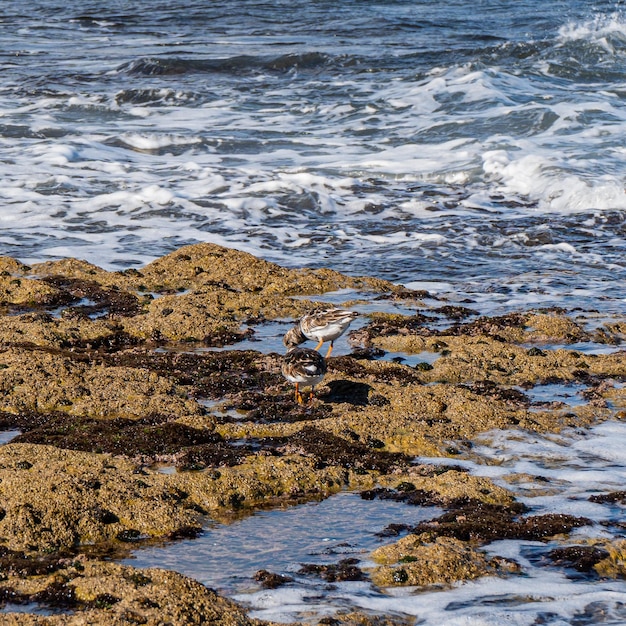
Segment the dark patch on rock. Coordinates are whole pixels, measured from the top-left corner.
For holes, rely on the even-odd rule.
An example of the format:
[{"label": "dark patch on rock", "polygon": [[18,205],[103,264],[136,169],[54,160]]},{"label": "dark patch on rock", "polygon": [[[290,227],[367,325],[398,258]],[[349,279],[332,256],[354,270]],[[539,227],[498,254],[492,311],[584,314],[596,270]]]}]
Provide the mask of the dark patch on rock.
[{"label": "dark patch on rock", "polygon": [[196,538],[203,533],[202,528],[193,526],[184,526],[172,532],[167,535],[167,539],[171,540],[192,539]]},{"label": "dark patch on rock", "polygon": [[348,380],[335,380],[328,383],[329,392],[320,397],[326,402],[337,403],[347,403],[360,406],[365,406],[369,404],[368,396],[373,387],[364,383],[356,382]]},{"label": "dark patch on rock", "polygon": [[358,559],[352,558],[341,559],[338,564],[327,564],[323,565],[313,564],[303,564],[299,571],[300,574],[311,574],[316,575],[329,582],[352,581],[359,581],[367,579],[359,567],[357,567]]},{"label": "dark patch on rock", "polygon": [[537,356],[542,357],[546,357],[547,353],[539,348],[537,347],[533,347],[527,350],[527,355],[532,357]]},{"label": "dark patch on rock", "polygon": [[270,446],[286,454],[296,453],[315,458],[318,469],[333,465],[339,466],[359,472],[374,471],[389,473],[395,469],[407,467],[412,462],[412,457],[403,454],[374,450],[362,443],[352,442],[312,426],[307,426],[290,437],[268,438],[262,440],[263,446]]},{"label": "dark patch on rock", "polygon": [[255,573],[254,578],[257,582],[261,583],[261,586],[266,589],[275,589],[293,581],[291,577],[263,570],[260,570]]},{"label": "dark patch on rock", "polygon": [[379,348],[371,347],[366,347],[362,348],[356,348],[348,355],[352,358],[359,360],[374,360],[383,356],[386,354],[385,351]]},{"label": "dark patch on rock", "polygon": [[27,554],[21,551],[12,550],[4,546],[0,546],[0,572],[11,573],[23,578],[31,576],[42,576],[53,573],[68,566],[71,561],[71,553],[67,551],[60,551],[53,554],[45,555],[37,555]]},{"label": "dark patch on rock", "polygon": [[592,519],[563,514],[550,514],[526,517],[517,517],[524,507],[520,503],[513,506],[494,505],[475,501],[468,501],[461,503],[453,503],[450,510],[439,517],[429,521],[423,522],[412,528],[411,532],[416,534],[427,533],[435,537],[451,537],[464,541],[473,541],[490,542],[503,539],[517,539],[539,541],[557,534],[568,533],[574,528],[592,524]]},{"label": "dark patch on rock", "polygon": [[433,312],[444,316],[449,319],[456,320],[461,320],[476,315],[478,315],[478,311],[466,307],[458,306],[446,305],[433,310]]},{"label": "dark patch on rock", "polygon": [[435,332],[427,327],[426,324],[436,321],[434,318],[420,313],[411,316],[392,318],[378,319],[372,322],[360,330],[364,334],[365,338],[370,339],[374,337],[382,337],[396,335],[418,335],[429,336]]},{"label": "dark patch on rock", "polygon": [[505,388],[490,380],[482,380],[467,384],[462,384],[461,387],[468,389],[475,394],[491,398],[504,402],[509,405],[526,407],[530,406],[531,402],[530,398],[521,391],[511,388]]},{"label": "dark patch on rock", "polygon": [[385,363],[384,367],[362,363],[350,356],[340,356],[328,360],[328,371],[341,373],[354,378],[361,379],[365,379],[377,382],[388,383],[420,383],[421,379],[412,368],[405,366]]},{"label": "dark patch on rock", "polygon": [[[90,601],[83,601],[76,597],[74,586],[62,579],[52,582],[42,589],[34,593],[25,593],[17,590],[11,586],[0,588],[0,606],[9,603],[21,605],[35,603],[51,608],[82,610],[92,608],[104,608],[120,602],[120,598],[107,594],[100,594]],[[4,576],[11,575],[21,579],[26,579],[32,577],[43,577],[67,568],[72,567],[79,571],[83,569],[82,563],[66,550],[49,555],[27,555],[22,552],[10,550],[5,547],[0,547],[0,569]]]},{"label": "dark patch on rock", "polygon": [[571,567],[577,571],[587,573],[592,572],[594,565],[610,556],[608,551],[599,547],[589,546],[568,546],[553,549],[548,553],[548,557],[558,566]]},{"label": "dark patch on rock", "polygon": [[207,468],[211,468],[240,465],[245,462],[247,458],[253,455],[258,451],[258,447],[252,443],[233,446],[223,441],[218,441],[210,443],[204,444],[188,448],[175,458],[175,464],[183,470],[198,470]]},{"label": "dark patch on rock", "polygon": [[98,282],[55,275],[43,277],[41,281],[69,294],[69,301],[89,300],[91,304],[79,305],[72,307],[74,314],[80,314],[92,317],[104,315],[113,316],[135,316],[141,311],[141,305],[137,296],[114,286],[107,288],[101,286]]},{"label": "dark patch on rock", "polygon": [[393,301],[398,300],[423,299],[429,299],[438,300],[440,299],[426,290],[413,290],[404,288],[390,293],[385,293],[377,296],[372,299],[376,301],[389,300]]},{"label": "dark patch on rock", "polygon": [[106,363],[110,365],[142,368],[170,378],[179,384],[191,387],[191,396],[215,399],[245,391],[261,391],[270,386],[285,382],[280,373],[277,354],[275,359],[252,351],[231,350],[222,352],[211,352],[200,354],[176,352],[155,353],[144,350],[134,350],[106,356]]},{"label": "dark patch on rock", "polygon": [[388,525],[382,530],[374,534],[380,537],[397,537],[408,532],[410,530],[410,526],[406,524],[393,523]]},{"label": "dark patch on rock", "polygon": [[242,331],[227,328],[214,330],[203,339],[203,344],[210,347],[222,347],[236,343],[250,338],[254,335],[254,331],[250,328]]},{"label": "dark patch on rock", "polygon": [[302,405],[297,403],[291,388],[288,393],[280,395],[272,395],[265,393],[248,391],[230,398],[226,405],[226,409],[234,409],[245,412],[246,421],[251,421],[257,423],[295,422],[322,419],[329,416],[332,411],[331,407],[316,401]]},{"label": "dark patch on rock", "polygon": [[459,336],[488,336],[496,340],[502,340],[500,333],[507,328],[513,328],[524,329],[526,326],[528,314],[511,313],[501,316],[487,317],[483,316],[473,321],[466,324],[457,324],[445,330],[440,332],[440,334]]},{"label": "dark patch on rock", "polygon": [[119,532],[115,537],[120,541],[126,543],[133,543],[138,542],[146,538],[141,535],[140,531],[136,529],[127,529]]},{"label": "dark patch on rock", "polygon": [[136,346],[142,343],[140,339],[118,328],[117,328],[110,334],[87,340],[79,340],[66,338],[60,341],[59,345],[62,350],[70,350],[93,351],[109,353],[115,352]]},{"label": "dark patch on rock", "polygon": [[441,496],[434,492],[430,492],[420,489],[415,489],[403,491],[380,487],[363,491],[360,493],[361,499],[370,500],[378,499],[381,500],[389,500],[415,506],[437,506],[443,504]]},{"label": "dark patch on rock", "polygon": [[163,455],[175,455],[183,453],[178,463],[186,464],[193,458],[192,449],[197,456],[202,458],[205,465],[214,464],[236,464],[240,461],[242,452],[235,453],[219,434],[206,430],[200,430],[175,422],[167,422],[166,416],[153,416],[136,420],[121,418],[102,420],[59,413],[46,416],[31,414],[32,423],[25,419],[19,420],[19,427],[26,431],[11,441],[15,443],[28,443],[54,445],[60,448],[91,452],[120,454],[130,457],[143,457],[147,462]]},{"label": "dark patch on rock", "polygon": [[[503,342],[500,333],[507,328],[525,328],[528,314],[513,313],[501,316],[489,317],[484,316],[465,324],[456,323],[445,329],[434,329],[426,325],[437,320],[433,317],[418,313],[412,316],[378,319],[358,331],[361,342],[368,346],[372,338],[399,335],[412,335],[430,337],[447,335],[458,336],[474,336],[485,335]],[[433,313],[442,315],[449,319],[461,320],[478,313],[474,310],[458,306],[445,306],[433,311]]]},{"label": "dark patch on rock", "polygon": [[587,499],[591,502],[603,504],[611,504],[615,503],[626,504],[626,491],[618,491],[609,493],[594,495],[591,496]]}]

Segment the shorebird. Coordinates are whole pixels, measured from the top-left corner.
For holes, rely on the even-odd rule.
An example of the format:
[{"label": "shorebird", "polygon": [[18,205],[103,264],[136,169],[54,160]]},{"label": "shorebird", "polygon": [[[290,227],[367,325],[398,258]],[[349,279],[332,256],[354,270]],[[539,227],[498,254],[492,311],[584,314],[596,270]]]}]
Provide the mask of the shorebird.
[{"label": "shorebird", "polygon": [[318,350],[324,342],[329,341],[330,345],[325,358],[329,357],[333,349],[334,341],[345,332],[349,325],[360,313],[334,307],[326,309],[314,311],[301,317],[292,329],[285,334],[282,342],[289,350],[309,339],[315,340],[319,342],[314,350]]},{"label": "shorebird", "polygon": [[300,391],[300,386],[310,386],[309,403],[313,400],[314,389],[323,379],[327,369],[325,359],[318,351],[307,348],[295,348],[290,349],[290,350],[283,356],[282,371],[283,376],[289,381],[295,384],[295,397],[298,404],[303,404],[303,397]]}]

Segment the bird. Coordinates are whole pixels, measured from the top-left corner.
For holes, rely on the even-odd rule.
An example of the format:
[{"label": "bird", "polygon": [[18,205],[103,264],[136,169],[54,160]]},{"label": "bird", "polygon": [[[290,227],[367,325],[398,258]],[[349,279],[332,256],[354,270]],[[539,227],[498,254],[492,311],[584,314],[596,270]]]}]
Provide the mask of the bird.
[{"label": "bird", "polygon": [[360,313],[333,307],[325,309],[319,309],[304,315],[296,322],[295,326],[286,333],[283,339],[283,343],[288,349],[295,347],[308,339],[315,340],[319,342],[314,350],[318,350],[325,341],[331,342],[325,358],[328,358],[332,352],[335,340],[344,333],[350,324]]},{"label": "bird", "polygon": [[327,370],[326,362],[323,356],[315,350],[307,348],[302,348],[294,347],[284,355],[281,369],[284,377],[289,381],[295,384],[295,399],[298,404],[303,404],[304,402],[302,394],[300,390],[301,385],[310,387],[309,400],[309,404],[313,399],[315,386],[321,383]]}]

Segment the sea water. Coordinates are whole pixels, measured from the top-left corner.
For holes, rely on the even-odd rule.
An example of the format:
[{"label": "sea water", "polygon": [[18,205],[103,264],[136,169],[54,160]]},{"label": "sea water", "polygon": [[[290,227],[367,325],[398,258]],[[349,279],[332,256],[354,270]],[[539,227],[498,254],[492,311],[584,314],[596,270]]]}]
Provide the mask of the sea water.
[{"label": "sea water", "polygon": [[0,9],[0,36],[3,79],[0,88],[0,252],[31,262],[74,255],[112,270],[140,266],[184,244],[206,241],[232,246],[289,266],[329,266],[351,274],[370,274],[410,284],[427,284],[434,292],[500,309],[550,305],[581,305],[623,312],[624,247],[626,126],[626,17],[621,2],[458,0],[437,3],[412,0],[373,1],[207,2],[199,0],[22,1],[5,0]]},{"label": "sea water", "polygon": [[[395,0],[279,0],[275,1],[131,0],[4,0],[0,8],[0,253],[30,263],[73,256],[113,270],[140,266],[185,244],[214,241],[290,267],[329,267],[353,275],[377,275],[487,314],[554,306],[576,309],[600,320],[625,315],[626,11],[621,1]],[[530,575],[505,581],[480,580],[443,592],[377,594],[355,584],[317,607],[322,613],[344,605],[417,615],[423,624],[623,623],[624,582],[572,581],[561,571],[533,567],[533,546],[517,543],[492,548],[530,564]],[[598,446],[579,463],[580,446],[561,446],[553,470],[568,495],[551,503],[558,513],[590,462],[598,486],[623,469],[626,434],[618,427],[609,438],[594,429],[586,440],[614,443],[615,459],[605,460]],[[305,611],[307,594],[296,587],[241,599],[262,616],[286,620]],[[547,443],[534,441],[511,453],[532,468],[534,450],[546,450]],[[576,390],[545,389],[541,400],[577,401]],[[474,471],[501,466],[467,459]],[[498,451],[496,436],[486,444],[485,458]],[[233,576],[245,576],[257,566],[251,562]],[[333,520],[332,501],[318,506]],[[258,529],[240,528],[252,537],[262,532]]]}]

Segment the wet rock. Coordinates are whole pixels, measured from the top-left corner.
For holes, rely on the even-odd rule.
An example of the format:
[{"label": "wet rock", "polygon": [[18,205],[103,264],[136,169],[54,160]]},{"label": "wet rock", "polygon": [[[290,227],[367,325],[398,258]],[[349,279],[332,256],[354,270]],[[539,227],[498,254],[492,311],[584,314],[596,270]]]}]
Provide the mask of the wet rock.
[{"label": "wet rock", "polygon": [[413,466],[402,472],[379,476],[377,488],[362,491],[361,496],[367,499],[379,498],[404,502],[410,505],[454,507],[464,502],[472,502],[481,503],[487,506],[500,507],[520,512],[521,508],[509,491],[494,484],[489,478],[476,476],[456,467],[444,465],[440,466]]},{"label": "wet rock", "polygon": [[345,612],[340,610],[333,616],[322,617],[318,622],[320,626],[414,626],[414,617],[410,616],[404,617],[400,615],[374,615],[358,612]]},{"label": "wet rock", "polygon": [[419,524],[411,530],[414,534],[429,533],[434,537],[452,537],[465,541],[473,541],[490,542],[503,539],[520,539],[536,541],[564,533],[569,533],[572,529],[592,524],[591,519],[563,514],[551,514],[523,517],[518,515],[525,508],[518,504],[504,506],[472,501],[463,501],[436,519]]},{"label": "wet rock", "polygon": [[577,572],[583,572],[587,573],[593,571],[594,566],[610,556],[609,552],[606,549],[594,546],[567,546],[553,549],[548,554],[548,558],[556,565],[574,568]]},{"label": "wet rock", "polygon": [[[215,449],[227,447],[222,437],[218,434],[208,430],[199,430],[174,422],[167,422],[165,416],[154,416],[134,420],[121,418],[102,420],[79,417],[67,414],[56,414],[49,417],[44,424],[16,437],[11,443],[29,443],[53,445],[59,448],[89,452],[120,454],[130,457],[141,457],[145,463],[154,462],[166,455],[176,455],[191,448],[211,448]],[[207,449],[205,455],[210,455]]]},{"label": "wet rock", "polygon": [[227,517],[235,510],[241,512],[247,510],[251,513],[256,507],[300,501],[307,498],[312,500],[327,497],[351,482],[349,470],[336,466],[318,467],[315,460],[295,454],[285,454],[281,456],[272,456],[257,454],[246,458],[242,463],[232,467],[220,467],[217,471],[183,472],[168,476],[169,487],[188,495],[188,505],[192,504],[214,517]]},{"label": "wet rock", "polygon": [[591,502],[603,504],[608,504],[617,503],[626,504],[626,491],[617,491],[604,494],[592,495],[587,499]]},{"label": "wet rock", "polygon": [[139,298],[134,294],[121,289],[117,286],[103,287],[95,281],[67,277],[59,275],[41,278],[42,282],[68,294],[67,302],[87,300],[89,304],[84,304],[73,307],[74,313],[89,316],[103,315],[116,316],[132,316],[140,312],[141,308]]},{"label": "wet rock", "polygon": [[18,277],[4,269],[0,274],[0,306],[4,306],[14,312],[24,308],[41,306],[46,307],[57,306],[70,303],[74,298],[63,291],[41,281],[26,278],[18,273]]},{"label": "wet rock", "polygon": [[248,618],[243,610],[233,602],[226,600],[201,584],[177,573],[159,569],[140,570],[107,562],[93,561],[84,557],[57,562],[54,571],[28,578],[12,571],[0,584],[0,601],[22,604],[36,603],[52,609],[72,609],[70,613],[44,616],[25,613],[3,613],[3,623],[23,626],[36,624],[50,626],[81,626],[85,624],[107,624],[113,626],[132,624],[207,624],[218,626],[251,626],[261,623]]},{"label": "wet rock", "polygon": [[0,486],[5,514],[0,521],[0,546],[13,550],[48,552],[116,538],[119,534],[134,531],[145,537],[168,537],[185,528],[201,528],[201,517],[186,502],[188,494],[172,485],[166,476],[150,472],[139,476],[134,474],[135,466],[120,458],[59,449],[52,446],[23,444],[7,444],[0,448]]},{"label": "wet rock", "polygon": [[594,568],[600,576],[608,578],[626,578],[626,539],[618,539],[612,542],[605,541],[603,542],[598,542],[600,546],[608,552],[608,556],[594,565]]},{"label": "wet rock", "polygon": [[379,548],[372,553],[373,560],[381,564],[371,572],[372,581],[380,587],[395,586],[423,586],[438,583],[449,583],[461,580],[470,580],[487,574],[492,571],[485,555],[464,542],[448,537],[439,537],[433,540],[427,535],[411,534],[390,545]]},{"label": "wet rock", "polygon": [[0,352],[0,410],[17,414],[21,412],[49,412],[64,411],[72,414],[100,417],[137,417],[165,413],[182,416],[198,414],[202,411],[196,402],[187,398],[184,390],[168,379],[137,368],[111,367],[75,359],[70,355],[53,351],[33,350],[10,348]]},{"label": "wet rock", "polygon": [[255,573],[254,579],[258,582],[260,582],[263,588],[270,589],[275,589],[293,581],[293,578],[264,570],[260,570]]},{"label": "wet rock", "polygon": [[162,377],[167,377],[188,388],[190,395],[203,398],[221,398],[244,391],[259,392],[284,381],[280,371],[280,363],[276,355],[266,355],[250,350],[231,350],[222,352],[190,353],[176,351],[166,352],[158,352],[142,349],[137,349],[119,352],[102,358],[110,366],[144,370]]},{"label": "wet rock", "polygon": [[314,458],[317,467],[336,466],[347,468],[358,472],[373,471],[388,473],[394,469],[408,466],[412,459],[405,455],[373,450],[371,446],[349,441],[326,432],[312,426],[305,426],[294,435],[281,439],[271,440],[271,443],[277,446],[279,450]]},{"label": "wet rock", "polygon": [[306,564],[301,567],[299,571],[300,574],[309,575],[313,574],[320,577],[327,582],[354,581],[364,580],[366,578],[363,572],[357,565],[360,560],[353,558],[341,559],[338,564]]}]

